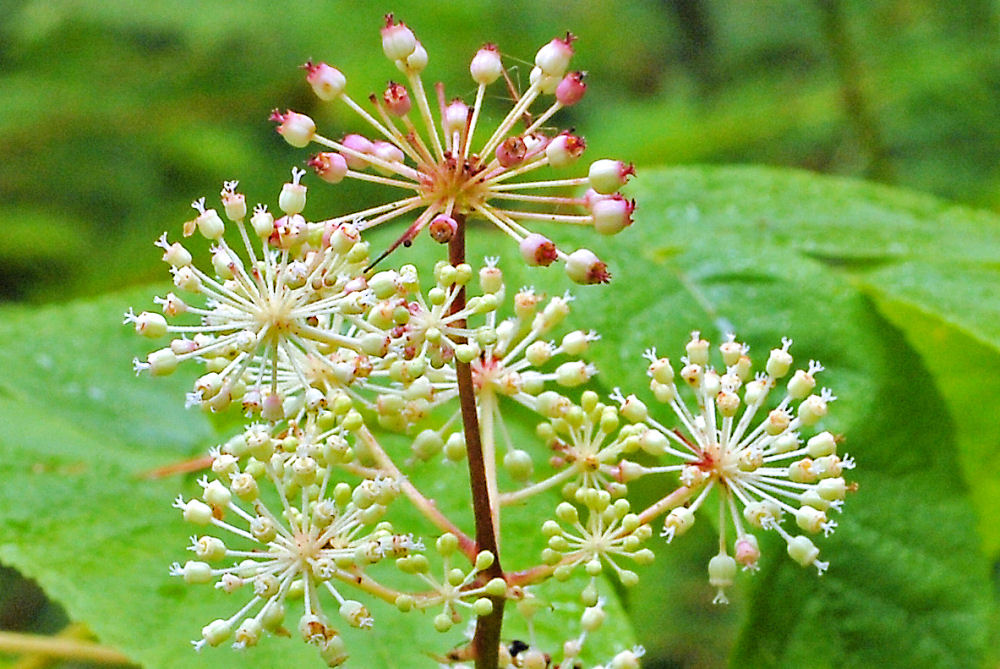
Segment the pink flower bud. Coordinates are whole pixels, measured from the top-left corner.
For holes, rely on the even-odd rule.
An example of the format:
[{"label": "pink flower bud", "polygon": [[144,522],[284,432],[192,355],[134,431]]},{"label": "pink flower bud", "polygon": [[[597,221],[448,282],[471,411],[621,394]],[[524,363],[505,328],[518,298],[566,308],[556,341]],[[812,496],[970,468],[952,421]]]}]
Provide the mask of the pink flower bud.
[{"label": "pink flower bud", "polygon": [[565,131],[553,139],[546,147],[545,151],[547,159],[550,165],[556,168],[561,168],[572,164],[581,156],[587,146],[582,138]]},{"label": "pink flower bud", "polygon": [[565,106],[569,106],[578,102],[583,96],[587,87],[583,81],[584,73],[577,71],[568,74],[564,77],[556,88],[555,95],[558,102]]},{"label": "pink flower bud", "polygon": [[314,139],[316,127],[314,121],[308,116],[288,110],[282,115],[276,108],[270,116],[270,120],[279,123],[277,130],[290,145],[299,148],[305,147]]},{"label": "pink flower bud", "polygon": [[611,277],[606,264],[598,259],[594,253],[586,249],[579,249],[568,256],[566,260],[566,272],[570,279],[579,284],[593,284],[609,282]]},{"label": "pink flower bud", "polygon": [[530,233],[521,241],[519,246],[521,254],[525,261],[529,266],[547,266],[556,260],[558,256],[555,244],[550,240],[542,235],[535,233]]},{"label": "pink flower bud", "polygon": [[492,83],[501,76],[503,70],[501,58],[496,46],[492,44],[485,44],[475,55],[470,65],[470,72],[473,78],[478,84],[487,85]]},{"label": "pink flower bud", "polygon": [[410,111],[412,104],[408,90],[403,85],[390,81],[386,89],[383,94],[383,100],[388,112],[396,116],[403,116]]},{"label": "pink flower bud", "polygon": [[628,181],[629,176],[633,176],[635,172],[634,165],[630,164],[627,165],[621,161],[606,159],[600,159],[591,164],[588,176],[591,186],[594,190],[601,194],[607,195],[615,192]]},{"label": "pink flower bud", "polygon": [[635,206],[635,200],[629,201],[617,193],[612,196],[596,200],[591,207],[595,230],[599,233],[605,235],[612,235],[616,234],[633,223],[632,216]]},{"label": "pink flower bud", "polygon": [[324,63],[315,64],[308,60],[302,67],[307,71],[307,81],[320,99],[327,101],[335,99],[341,95],[346,85],[346,78],[339,70]]},{"label": "pink flower bud", "polygon": [[511,136],[498,145],[495,152],[496,157],[501,166],[506,168],[521,163],[525,158],[527,151],[527,147],[521,137],[517,136]]},{"label": "pink flower bud", "polygon": [[[344,147],[358,153],[371,155],[374,149],[372,142],[363,136],[358,134],[347,134],[342,141]],[[369,162],[362,157],[353,155],[349,152],[345,152],[344,157],[349,168],[353,170],[363,170],[369,166]]]},{"label": "pink flower bud", "polygon": [[440,214],[431,221],[428,227],[429,233],[433,239],[441,243],[449,243],[458,228],[457,221],[449,215]]},{"label": "pink flower bud", "polygon": [[575,38],[571,33],[567,33],[565,38],[555,38],[538,51],[535,58],[535,64],[546,75],[561,78],[566,70],[573,53],[572,42]]},{"label": "pink flower bud", "polygon": [[329,183],[336,184],[343,180],[347,173],[348,169],[347,162],[343,156],[337,153],[329,152],[324,152],[315,155],[306,163],[312,167],[317,175],[323,180]]},{"label": "pink flower bud", "polygon": [[[388,142],[379,140],[372,143],[372,155],[377,158],[389,163],[402,163],[404,159],[404,154],[402,150],[393,144]],[[376,166],[376,170],[381,173],[387,175],[395,173],[390,169]]]},{"label": "pink flower bud", "polygon": [[395,61],[406,58],[412,54],[416,47],[416,39],[414,33],[401,22],[396,23],[392,14],[385,15],[385,25],[381,30],[382,44],[385,55],[391,60]]},{"label": "pink flower bud", "polygon": [[760,552],[756,538],[752,535],[747,534],[737,539],[735,546],[735,560],[746,567],[754,568],[760,557]]}]

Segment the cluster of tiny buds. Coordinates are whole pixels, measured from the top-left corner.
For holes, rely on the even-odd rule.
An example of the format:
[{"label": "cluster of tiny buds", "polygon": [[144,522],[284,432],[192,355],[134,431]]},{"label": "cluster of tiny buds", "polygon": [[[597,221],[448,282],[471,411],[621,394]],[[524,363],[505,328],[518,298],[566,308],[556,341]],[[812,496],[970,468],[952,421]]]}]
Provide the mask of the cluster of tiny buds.
[{"label": "cluster of tiny buds", "polygon": [[[435,241],[447,243],[467,218],[483,218],[517,241],[522,257],[531,266],[546,266],[562,260],[569,278],[581,284],[604,283],[610,278],[606,265],[588,248],[563,253],[551,239],[525,226],[536,221],[591,226],[601,235],[614,235],[632,224],[635,203],[617,192],[635,172],[633,165],[610,159],[593,160],[585,177],[520,182],[514,178],[547,166],[557,170],[572,166],[584,153],[586,141],[571,132],[546,133],[544,124],[556,111],[581,101],[587,88],[582,71],[568,71],[574,36],[553,39],[537,52],[528,90],[516,95],[514,106],[484,142],[476,135],[486,87],[507,76],[497,46],[487,43],[473,55],[469,71],[478,91],[472,107],[458,98],[447,101],[442,84],[436,85],[438,114],[434,116],[420,75],[427,64],[427,54],[410,28],[388,16],[382,30],[383,51],[406,78],[406,84],[391,81],[381,95],[370,94],[371,112],[348,95],[346,75],[331,65],[309,61],[304,66],[307,81],[321,101],[342,101],[374,130],[374,139],[352,132],[338,141],[319,134],[312,118],[290,110],[271,113],[279,134],[291,145],[300,148],[315,144],[325,148],[308,161],[322,180],[335,185],[348,178],[378,183],[413,193],[404,198],[355,213],[333,221],[364,217],[363,230],[414,212],[418,216],[389,250],[400,244],[408,245],[424,227]],[[587,186],[584,196],[535,195],[532,190]],[[553,95],[553,103],[537,117],[532,117],[528,108],[541,96]],[[574,206],[586,209],[586,214],[563,213]],[[514,127],[524,119],[526,128],[519,133]],[[554,211],[538,211],[549,205]]]}]

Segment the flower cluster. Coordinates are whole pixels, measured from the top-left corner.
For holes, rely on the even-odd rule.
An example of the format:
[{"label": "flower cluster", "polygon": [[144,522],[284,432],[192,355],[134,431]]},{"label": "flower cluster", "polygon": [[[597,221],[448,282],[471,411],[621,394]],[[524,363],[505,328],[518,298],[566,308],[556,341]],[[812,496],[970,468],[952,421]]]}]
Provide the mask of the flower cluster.
[{"label": "flower cluster", "polygon": [[[238,408],[248,417],[242,432],[211,451],[211,474],[199,479],[200,496],[174,502],[184,519],[200,528],[189,546],[195,558],[171,567],[173,576],[243,596],[230,615],[205,624],[195,648],[231,642],[239,649],[254,646],[267,634],[287,635],[286,618],[331,667],[347,659],[347,647],[333,622],[367,630],[375,623],[367,604],[379,599],[404,613],[420,610],[439,633],[474,617],[472,641],[441,660],[454,665],[499,649],[498,667],[579,666],[583,642],[603,624],[602,576],[632,587],[639,579],[632,567],[653,561],[652,523],[662,516],[667,544],[690,529],[699,510],[716,504],[720,548],[707,567],[720,603],[740,566],[755,571],[760,555],[756,529],[781,535],[793,561],[827,569],[809,535],[830,534],[851,485],[843,476],[855,463],[837,452],[840,438],[818,428],[835,398],[827,388],[816,391],[817,362],[793,373],[789,339],[771,352],[762,370],[755,372],[745,346],[731,337],[719,347],[722,365],[715,371],[709,342],[694,332],[677,373],[669,360],[647,350],[651,392],[671,418],[658,418],[635,396],[616,389],[607,399],[584,387],[598,371],[583,358],[599,335],[587,329],[563,329],[573,298],[524,288],[511,292],[495,257],[476,270],[466,262],[460,236],[429,275],[413,265],[375,268],[398,245],[408,245],[424,228],[439,243],[451,242],[472,217],[487,220],[515,239],[529,266],[563,261],[569,277],[582,284],[608,281],[607,267],[588,249],[566,252],[526,225],[549,222],[591,226],[604,236],[630,226],[634,205],[617,192],[634,170],[611,159],[594,161],[585,177],[527,181],[523,174],[570,167],[585,149],[583,139],[569,132],[549,133],[546,124],[561,108],[579,102],[586,88],[581,72],[568,72],[573,36],[553,40],[537,52],[530,86],[491,132],[479,127],[486,87],[507,76],[498,50],[487,44],[469,66],[478,91],[471,107],[436,87],[437,114],[433,113],[421,78],[428,57],[410,29],[389,17],[382,32],[383,50],[405,76],[364,108],[347,94],[345,76],[329,65],[307,63],[307,79],[322,100],[340,100],[372,126],[377,140],[353,134],[336,141],[317,134],[313,120],[296,112],[275,113],[281,135],[295,147],[316,143],[328,149],[309,160],[322,180],[360,179],[408,191],[400,200],[327,220],[305,219],[306,189],[298,168],[279,193],[275,214],[262,204],[250,210],[233,180],[221,189],[222,216],[200,199],[182,232],[209,240],[211,261],[199,266],[184,242],[157,240],[177,291],[155,299],[160,311],[127,312],[124,319],[143,337],[170,341],[133,364],[137,373],[166,376],[188,360],[204,365],[187,403],[213,413]],[[535,590],[551,577],[562,582],[580,576],[581,631],[553,653],[538,644],[531,621],[544,606]],[[539,508],[540,563],[501,568],[501,509],[531,502]],[[465,489],[465,473],[440,461],[467,460],[476,534],[468,534],[414,483],[427,473]],[[373,262],[363,231],[412,213],[415,218],[396,242]],[[646,475],[670,480],[661,499],[642,509],[628,499],[630,482]],[[496,645],[507,604],[528,622],[528,640]],[[617,646],[607,668],[636,668],[643,649]],[[530,194],[539,189],[590,186],[582,197]],[[537,425],[533,436],[506,424],[512,414]],[[405,503],[426,521],[407,528],[407,514],[391,515]],[[553,99],[542,112],[530,111],[546,95]]]},{"label": "flower cluster", "polygon": [[[345,74],[328,64],[307,62],[307,80],[321,100],[343,102],[372,128],[372,137],[354,133],[335,140],[317,133],[313,119],[298,112],[275,110],[272,117],[280,134],[294,147],[316,144],[329,150],[316,154],[309,162],[321,179],[336,184],[347,178],[378,183],[403,191],[403,198],[330,220],[333,224],[365,218],[358,226],[362,231],[410,214],[416,217],[393,246],[408,245],[425,227],[432,238],[442,243],[450,241],[460,222],[475,217],[490,222],[516,241],[527,264],[544,267],[561,260],[570,278],[579,283],[604,283],[611,278],[606,266],[591,250],[580,249],[567,253],[531,227],[539,221],[591,227],[602,235],[614,235],[631,224],[635,203],[618,193],[635,169],[618,160],[602,159],[591,162],[586,176],[525,180],[524,176],[546,167],[558,171],[570,168],[585,151],[585,140],[569,131],[553,134],[545,125],[560,109],[580,102],[587,88],[582,71],[569,71],[574,36],[554,39],[537,52],[528,87],[520,96],[511,90],[515,103],[496,127],[487,133],[479,125],[487,88],[502,78],[509,83],[499,50],[493,44],[484,45],[472,58],[469,69],[477,92],[471,106],[459,98],[447,99],[442,83],[435,86],[436,116],[422,78],[429,56],[411,30],[388,14],[382,33],[383,50],[405,79],[405,83],[390,82],[382,95],[369,95],[370,111],[349,96]],[[585,195],[577,197],[536,193],[575,186],[588,186]],[[551,100],[537,116],[530,109],[538,100]]]},{"label": "flower cluster", "polygon": [[[763,370],[754,373],[747,346],[730,337],[719,348],[723,364],[721,374],[710,364],[710,343],[694,332],[680,361],[683,365],[677,373],[668,358],[658,357],[653,349],[646,352],[650,387],[657,401],[671,407],[677,427],[668,427],[658,421],[634,395],[626,397],[616,391],[622,414],[640,426],[639,434],[628,436],[640,443],[645,451],[674,460],[674,464],[652,467],[630,464],[628,477],[672,472],[682,485],[651,508],[667,514],[661,534],[669,542],[692,527],[696,513],[715,491],[720,532],[718,553],[709,563],[710,584],[717,589],[716,602],[726,603],[725,588],[731,585],[738,568],[756,571],[761,553],[753,529],[773,530],[786,541],[788,555],[802,566],[815,566],[821,575],[829,564],[818,559],[819,551],[808,535],[832,533],[837,524],[828,514],[840,511],[846,495],[853,488],[842,475],[855,464],[851,457],[837,455],[838,438],[827,430],[805,437],[827,414],[829,404],[836,399],[827,388],[816,392],[816,374],[824,368],[814,361],[792,373],[791,339],[783,339],[781,347],[771,350]],[[781,399],[768,411],[768,397],[787,376]],[[790,533],[781,523],[786,516],[793,518],[799,534]],[[695,403],[690,407],[681,399],[686,386]],[[731,544],[726,527],[732,527]]]}]

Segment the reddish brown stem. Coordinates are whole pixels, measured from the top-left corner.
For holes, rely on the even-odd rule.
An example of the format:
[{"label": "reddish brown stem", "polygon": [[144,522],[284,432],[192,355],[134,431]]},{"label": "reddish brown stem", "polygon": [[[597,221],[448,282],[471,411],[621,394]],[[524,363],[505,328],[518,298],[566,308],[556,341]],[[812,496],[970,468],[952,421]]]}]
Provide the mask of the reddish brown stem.
[{"label": "reddish brown stem", "polygon": [[[479,550],[489,550],[496,558],[486,573],[489,578],[503,577],[489,497],[487,478],[470,363],[456,361],[457,379],[466,446],[475,525],[476,542]],[[498,652],[503,619],[504,597],[493,598],[493,610],[490,615],[478,617],[473,643],[476,669],[495,669],[498,665]],[[449,262],[455,266],[466,262],[465,237],[465,216],[455,215],[458,227],[449,244]],[[453,313],[465,308],[466,296],[464,286],[459,292],[451,307]],[[466,326],[464,322],[455,324],[461,328]]]}]

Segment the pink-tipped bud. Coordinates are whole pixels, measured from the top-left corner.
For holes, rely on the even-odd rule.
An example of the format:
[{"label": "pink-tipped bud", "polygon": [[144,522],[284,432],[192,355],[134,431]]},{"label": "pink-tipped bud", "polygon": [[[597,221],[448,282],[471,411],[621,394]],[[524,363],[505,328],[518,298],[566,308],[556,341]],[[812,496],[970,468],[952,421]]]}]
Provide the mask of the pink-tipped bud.
[{"label": "pink-tipped bud", "polygon": [[599,200],[603,199],[607,197],[607,195],[602,195],[590,187],[585,193],[583,198],[584,204],[588,209],[592,208],[593,204]]},{"label": "pink-tipped bud", "polygon": [[301,67],[307,71],[307,81],[320,99],[327,101],[333,100],[342,94],[346,85],[346,78],[339,70],[323,62],[316,64],[309,60]]},{"label": "pink-tipped bud", "polygon": [[577,71],[567,74],[560,82],[556,89],[555,94],[557,101],[563,105],[568,106],[576,104],[583,96],[587,87],[583,80],[585,73]]},{"label": "pink-tipped bud", "polygon": [[414,34],[403,22],[396,23],[392,14],[385,15],[385,25],[381,30],[383,51],[388,58],[394,61],[407,58],[415,51],[417,41]]},{"label": "pink-tipped bud", "polygon": [[283,114],[276,109],[270,115],[270,120],[278,123],[277,132],[282,135],[289,144],[297,148],[302,148],[308,145],[314,137],[316,128],[314,121],[309,116],[288,110]]},{"label": "pink-tipped bud", "polygon": [[301,215],[295,214],[280,217],[274,221],[272,232],[267,241],[272,247],[284,249],[290,249],[304,241],[308,232],[308,227],[306,221]]},{"label": "pink-tipped bud", "polygon": [[760,556],[760,552],[757,540],[753,535],[747,534],[737,539],[735,546],[735,557],[736,561],[745,567],[752,568],[756,566]]},{"label": "pink-tipped bud", "polygon": [[354,225],[347,223],[328,223],[324,230],[322,241],[324,247],[332,248],[335,252],[343,254],[350,250],[356,243],[360,241],[360,234]]},{"label": "pink-tipped bud", "polygon": [[456,133],[463,133],[468,124],[470,111],[468,106],[460,98],[455,98],[445,109],[442,124],[444,132],[449,135]]},{"label": "pink-tipped bud", "polygon": [[[388,163],[402,163],[404,159],[404,154],[402,150],[394,144],[384,141],[375,141],[373,144],[372,155],[377,158]],[[390,175],[395,173],[392,169],[375,165],[375,170],[385,175]]]},{"label": "pink-tipped bud", "polygon": [[383,94],[383,101],[388,112],[396,116],[404,116],[410,111],[412,104],[408,90],[403,85],[390,81],[386,89]]},{"label": "pink-tipped bud", "polygon": [[556,168],[559,168],[571,165],[582,155],[586,147],[586,143],[582,138],[564,131],[550,142],[549,142],[545,149],[546,157],[550,165]]},{"label": "pink-tipped bud", "polygon": [[590,208],[592,213],[595,230],[599,233],[605,235],[612,235],[616,234],[633,223],[632,216],[635,206],[635,200],[627,200],[618,193],[611,196],[599,199],[593,202]]},{"label": "pink-tipped bud", "polygon": [[342,141],[342,145],[349,150],[344,152],[344,157],[349,168],[353,170],[363,170],[369,166],[369,161],[363,157],[355,154],[364,154],[371,155],[373,151],[373,143],[362,135],[356,134],[347,134]]},{"label": "pink-tipped bud", "polygon": [[337,153],[329,152],[325,152],[314,155],[307,163],[321,179],[329,183],[335,184],[341,182],[346,175],[348,170],[347,162],[343,156]]},{"label": "pink-tipped bud", "polygon": [[586,249],[579,249],[568,256],[566,260],[566,273],[573,282],[586,285],[610,282],[611,277],[606,264],[598,259],[594,253]]},{"label": "pink-tipped bud", "polygon": [[506,139],[497,146],[495,153],[497,159],[501,166],[505,167],[510,167],[518,164],[522,162],[526,156],[527,152],[527,148],[523,139],[518,136],[511,136]]},{"label": "pink-tipped bud", "polygon": [[431,221],[428,227],[429,233],[434,240],[440,243],[449,243],[458,229],[458,224],[456,220],[450,216],[444,214],[440,214]]},{"label": "pink-tipped bud", "polygon": [[633,164],[626,164],[622,161],[607,159],[600,159],[591,164],[588,175],[591,187],[600,194],[607,195],[615,192],[628,181],[629,177],[635,175],[635,169]]},{"label": "pink-tipped bud", "polygon": [[492,44],[485,44],[475,55],[470,65],[470,72],[474,81],[479,84],[484,85],[491,84],[501,76],[503,70],[501,58],[496,46]]},{"label": "pink-tipped bud", "polygon": [[538,51],[535,58],[535,64],[545,75],[560,78],[564,75],[573,54],[572,42],[575,38],[571,33],[567,33],[565,38],[555,38]]},{"label": "pink-tipped bud", "polygon": [[558,256],[555,244],[550,240],[542,235],[535,233],[530,233],[521,241],[519,247],[521,254],[525,261],[530,266],[547,266],[556,260]]}]

